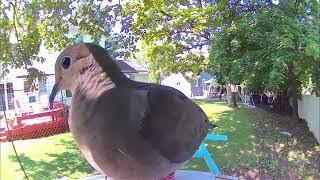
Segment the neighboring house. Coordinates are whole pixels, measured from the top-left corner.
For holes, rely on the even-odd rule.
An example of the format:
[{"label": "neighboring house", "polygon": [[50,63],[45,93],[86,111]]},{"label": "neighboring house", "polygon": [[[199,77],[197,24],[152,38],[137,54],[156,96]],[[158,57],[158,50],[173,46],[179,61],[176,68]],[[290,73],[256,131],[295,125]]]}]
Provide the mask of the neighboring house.
[{"label": "neighboring house", "polygon": [[202,96],[206,95],[206,91],[207,92],[210,85],[210,84],[214,82],[215,80],[213,76],[205,72],[201,72],[199,76],[194,79],[191,83],[191,87],[192,97],[195,96]]},{"label": "neighboring house", "polygon": [[190,82],[188,82],[182,74],[171,74],[171,75],[167,77],[162,80],[162,84],[168,86],[172,87],[177,89],[183,93],[188,97],[190,98],[192,94],[191,93],[191,86]]},{"label": "neighboring house", "polygon": [[48,105],[48,100],[47,95],[50,90],[48,87],[48,82],[49,76],[51,76],[54,74],[45,74],[48,78],[45,80],[39,81],[35,81],[35,89],[31,92],[31,87],[27,80],[27,72],[22,70],[18,71],[13,71],[7,76],[6,76],[0,80],[0,105],[1,109],[7,110],[9,114],[22,111],[31,111],[36,112],[40,110]]},{"label": "neighboring house", "polygon": [[214,83],[215,80],[214,77],[209,74],[205,72],[201,72],[199,76],[194,79],[190,81],[187,81],[185,77],[181,74],[171,74],[170,76],[166,77],[162,80],[162,84],[165,85],[173,87],[179,90],[184,93],[187,97],[202,96],[206,96],[209,88],[210,84]]},{"label": "neighboring house", "polygon": [[148,71],[145,69],[131,62],[122,60],[116,60],[117,65],[118,65],[123,73],[127,75],[130,79],[143,82],[149,82]]}]

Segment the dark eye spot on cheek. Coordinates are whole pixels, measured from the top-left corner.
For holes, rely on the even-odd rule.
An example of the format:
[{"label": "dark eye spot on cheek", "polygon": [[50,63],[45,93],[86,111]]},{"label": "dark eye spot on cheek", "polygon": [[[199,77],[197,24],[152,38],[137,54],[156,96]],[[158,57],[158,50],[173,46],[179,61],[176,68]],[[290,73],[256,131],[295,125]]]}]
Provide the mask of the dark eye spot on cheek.
[{"label": "dark eye spot on cheek", "polygon": [[84,67],[80,70],[80,71],[81,76],[83,74],[89,69],[93,66],[92,65],[88,65],[90,66]]}]

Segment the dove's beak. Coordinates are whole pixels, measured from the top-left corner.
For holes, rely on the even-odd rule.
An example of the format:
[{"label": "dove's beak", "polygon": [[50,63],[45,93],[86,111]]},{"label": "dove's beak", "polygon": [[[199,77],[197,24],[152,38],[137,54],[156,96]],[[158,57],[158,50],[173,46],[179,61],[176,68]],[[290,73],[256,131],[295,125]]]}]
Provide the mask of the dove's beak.
[{"label": "dove's beak", "polygon": [[55,98],[57,94],[60,89],[60,81],[56,81],[56,82],[53,87],[52,91],[49,97],[49,108],[52,109],[53,107],[53,103]]}]

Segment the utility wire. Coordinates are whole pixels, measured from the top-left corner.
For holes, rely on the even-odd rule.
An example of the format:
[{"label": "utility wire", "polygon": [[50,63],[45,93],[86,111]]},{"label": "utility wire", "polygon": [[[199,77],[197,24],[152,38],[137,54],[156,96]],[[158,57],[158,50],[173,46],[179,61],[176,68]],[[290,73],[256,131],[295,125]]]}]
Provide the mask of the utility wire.
[{"label": "utility wire", "polygon": [[[4,114],[4,116],[6,124],[8,135],[7,137],[10,142],[11,142],[13,149],[15,153],[15,155],[23,172],[27,180],[29,180],[29,178],[25,171],[25,170],[22,164],[18,154],[15,147],[14,142],[10,140],[10,132],[7,120],[6,112],[6,108],[5,110],[3,103],[2,106],[2,107]],[[2,97],[2,102],[4,102],[3,95]]]}]

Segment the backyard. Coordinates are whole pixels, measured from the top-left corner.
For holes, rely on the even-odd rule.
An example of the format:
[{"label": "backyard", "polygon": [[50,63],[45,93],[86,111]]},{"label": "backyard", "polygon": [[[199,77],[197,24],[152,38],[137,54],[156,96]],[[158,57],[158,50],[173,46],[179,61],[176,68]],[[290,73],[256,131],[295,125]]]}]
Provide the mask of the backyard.
[{"label": "backyard", "polygon": [[[213,102],[205,100],[195,100],[202,107],[209,117],[211,122],[214,122],[219,127],[214,130],[211,133],[228,135],[229,140],[226,142],[206,142],[209,149],[212,153],[217,163],[226,175],[238,176],[242,178],[255,178],[298,179],[302,178],[311,179],[320,179],[320,145],[318,145],[304,122],[297,124],[290,129],[285,128],[291,122],[289,118],[274,114],[258,108],[249,108],[242,106],[234,109],[230,108],[223,102]],[[76,147],[71,135],[68,133],[58,135],[40,139],[20,141],[15,142],[16,148],[23,165],[30,179],[53,179],[64,176],[74,179],[81,177],[92,175],[95,171],[85,161]],[[23,179],[23,174],[17,161],[10,143],[1,143],[1,179],[5,180],[18,179]],[[187,169],[203,171],[209,171],[202,159],[193,159],[182,169]],[[281,134],[280,131],[287,131],[293,134],[291,137]]]}]

